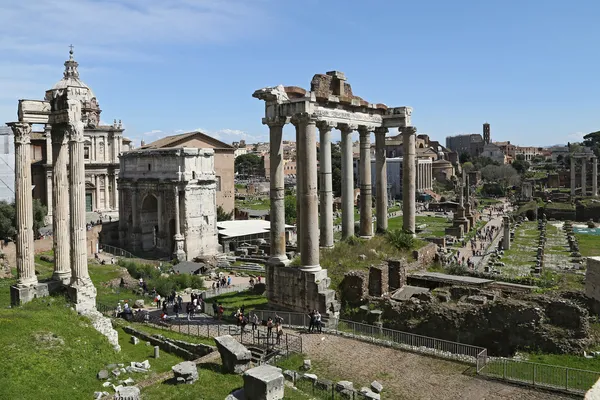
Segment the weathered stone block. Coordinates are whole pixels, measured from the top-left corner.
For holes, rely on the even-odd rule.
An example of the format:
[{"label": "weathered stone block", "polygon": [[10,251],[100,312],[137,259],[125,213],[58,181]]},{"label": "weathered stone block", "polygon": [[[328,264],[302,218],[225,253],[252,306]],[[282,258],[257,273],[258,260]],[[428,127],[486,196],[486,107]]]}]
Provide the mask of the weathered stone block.
[{"label": "weathered stone block", "polygon": [[98,372],[97,377],[98,379],[103,380],[108,379],[109,375],[108,371],[106,370],[102,370]]},{"label": "weathered stone block", "polygon": [[115,390],[115,400],[140,400],[140,389],[135,386],[118,386]]},{"label": "weathered stone block", "polygon": [[238,342],[230,335],[224,335],[226,336],[221,336],[214,339],[221,357],[224,371],[230,373],[241,373],[245,371],[250,367],[252,353],[244,346]]},{"label": "weathered stone block", "polygon": [[130,338],[131,343],[135,345],[139,344],[140,340],[136,337],[135,336],[131,336],[131,340]]},{"label": "weathered stone block", "polygon": [[243,375],[244,383],[244,390],[247,400],[276,400],[283,399],[284,393],[284,377],[280,369],[266,364],[258,367],[247,370]]},{"label": "weathered stone block", "polygon": [[377,381],[373,381],[371,384],[371,389],[376,393],[381,393],[381,392],[383,389],[383,385]]},{"label": "weathered stone block", "polygon": [[175,379],[177,383],[192,384],[198,379],[198,372],[197,367],[195,363],[190,361],[186,361],[176,365],[172,367]]}]

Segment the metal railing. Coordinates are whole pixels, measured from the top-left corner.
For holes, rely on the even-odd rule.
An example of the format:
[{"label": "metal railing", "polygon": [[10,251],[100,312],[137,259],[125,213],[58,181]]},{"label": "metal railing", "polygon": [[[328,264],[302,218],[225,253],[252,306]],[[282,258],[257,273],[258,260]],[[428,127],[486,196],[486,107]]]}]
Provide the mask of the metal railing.
[{"label": "metal railing", "polygon": [[335,382],[323,379],[319,379],[315,380],[314,377],[300,373],[294,371],[292,382],[296,388],[315,399],[330,400],[336,400],[340,399],[349,400],[362,400],[373,399],[355,389],[338,388]]},{"label": "metal railing", "polygon": [[577,369],[555,365],[544,364],[515,360],[504,358],[495,358],[488,360],[486,364],[478,371],[479,374],[487,377],[554,390],[563,391],[580,394],[584,393],[594,385],[600,376],[600,372]]},{"label": "metal railing", "polygon": [[101,244],[101,249],[105,252],[109,253],[117,257],[130,258],[136,259],[140,257],[138,257],[126,250],[113,246],[105,244]]},{"label": "metal railing", "polygon": [[[164,320],[143,311],[121,316],[127,321],[150,324],[156,328],[173,331],[182,334],[208,338],[212,338],[224,335],[230,335],[237,339],[242,344],[254,346],[265,349],[269,353],[275,353],[287,356],[292,353],[302,353],[302,337],[298,335],[285,332],[278,337],[275,330],[271,330],[264,326],[258,325],[254,327],[250,324],[243,328],[240,326],[229,324],[224,324],[216,321],[212,322],[202,321],[192,318],[189,320],[185,317],[173,316]],[[98,311],[110,317],[117,317],[115,308],[102,304],[97,304]]]},{"label": "metal railing", "polygon": [[247,285],[231,285],[227,287],[223,287],[212,289],[208,289],[202,292],[201,295],[202,299],[206,300],[212,298],[228,293],[241,292],[250,289]]}]

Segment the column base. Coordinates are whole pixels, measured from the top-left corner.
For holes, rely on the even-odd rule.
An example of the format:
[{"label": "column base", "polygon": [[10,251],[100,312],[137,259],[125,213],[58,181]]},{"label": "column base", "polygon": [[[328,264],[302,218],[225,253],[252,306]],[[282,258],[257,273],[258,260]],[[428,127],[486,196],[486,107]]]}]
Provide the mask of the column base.
[{"label": "column base", "polygon": [[291,261],[291,260],[288,259],[286,255],[278,255],[280,256],[276,256],[270,257],[266,262],[270,265],[281,267],[286,267],[290,265]]},{"label": "column base", "polygon": [[37,283],[36,281],[36,285],[28,286],[14,285],[10,287],[11,305],[16,306],[22,305],[27,303],[38,297],[44,297],[49,295],[48,285],[44,283]]},{"label": "column base", "polygon": [[319,265],[307,265],[309,266],[304,265],[299,267],[299,270],[303,272],[317,272],[322,270],[322,267]]},{"label": "column base", "polygon": [[74,305],[77,312],[80,313],[87,311],[96,310],[96,297],[97,291],[90,278],[84,279],[72,279],[71,283],[67,288],[67,292],[71,301]]},{"label": "column base", "polygon": [[64,272],[54,272],[52,276],[52,280],[60,282],[65,285],[69,284],[71,280],[71,270]]},{"label": "column base", "polygon": [[320,249],[330,249],[334,248],[334,244],[330,244],[332,245],[326,245],[320,246]]},{"label": "column base", "polygon": [[370,235],[361,235],[360,237],[361,239],[365,239],[367,240],[372,238],[374,236]]},{"label": "column base", "polygon": [[185,239],[183,235],[179,234],[178,234],[174,236],[175,246],[175,250],[173,254],[173,256],[178,259],[176,260],[183,261],[187,261],[187,257],[184,248]]}]

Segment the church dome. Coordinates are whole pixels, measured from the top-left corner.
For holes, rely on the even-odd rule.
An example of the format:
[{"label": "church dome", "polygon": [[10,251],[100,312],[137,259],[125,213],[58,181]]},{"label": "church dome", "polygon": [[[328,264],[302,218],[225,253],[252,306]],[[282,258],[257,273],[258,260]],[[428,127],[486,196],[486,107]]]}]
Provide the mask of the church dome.
[{"label": "church dome", "polygon": [[73,55],[73,48],[69,52],[69,60],[65,61],[64,66],[65,66],[65,70],[63,74],[63,78],[55,84],[51,90],[58,90],[65,89],[70,86],[73,87],[79,87],[87,89],[88,94],[86,100],[90,100],[96,97],[90,87],[80,80],[79,76],[78,67],[78,63],[74,60]]}]

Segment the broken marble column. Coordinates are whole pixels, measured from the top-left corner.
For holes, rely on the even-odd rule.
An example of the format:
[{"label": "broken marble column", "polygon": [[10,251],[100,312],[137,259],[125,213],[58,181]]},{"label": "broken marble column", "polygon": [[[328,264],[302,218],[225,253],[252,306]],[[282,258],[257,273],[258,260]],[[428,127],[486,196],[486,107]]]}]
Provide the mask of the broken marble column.
[{"label": "broken marble column", "polygon": [[592,196],[598,196],[598,162],[597,157],[592,157]]},{"label": "broken marble column", "polygon": [[55,263],[53,277],[54,280],[60,281],[64,284],[69,284],[71,277],[70,250],[70,210],[69,185],[67,167],[69,156],[69,139],[66,128],[64,124],[57,124],[52,127],[53,167],[53,236],[54,258]]},{"label": "broken marble column", "polygon": [[180,223],[180,193],[179,189],[176,185],[173,190],[174,196],[174,203],[175,217],[174,215],[175,223],[175,233],[174,237],[175,247],[175,251],[173,255],[180,261],[187,261],[185,250],[184,252],[184,243],[185,237],[181,234]]},{"label": "broken marble column", "polygon": [[571,154],[570,161],[570,174],[571,192],[571,196],[574,197],[575,196],[576,186],[576,177],[575,162],[575,158]]},{"label": "broken marble column", "polygon": [[357,125],[340,124],[341,136],[342,175],[342,239],[346,239],[350,237],[354,236],[354,184],[353,161],[353,153],[352,132],[357,129]]},{"label": "broken marble column", "polygon": [[387,211],[388,207],[387,178],[387,164],[386,159],[385,136],[388,130],[389,129],[380,127],[375,129],[376,161],[376,219],[377,231],[378,233],[385,232],[388,228],[388,224]]},{"label": "broken marble column", "polygon": [[416,135],[416,127],[409,126],[401,129],[402,133],[404,154],[403,155],[403,230],[408,233],[415,235],[416,192],[416,170],[416,147],[415,143]]},{"label": "broken marble column", "polygon": [[288,122],[288,118],[284,117],[263,118],[263,123],[269,126],[270,132],[270,153],[269,157],[270,167],[270,257],[268,262],[275,265],[282,266],[290,263],[286,255],[285,211],[284,165],[283,154],[282,132],[284,125]]},{"label": "broken marble column", "polygon": [[35,272],[34,253],[33,213],[32,200],[31,161],[31,124],[16,122],[7,124],[12,128],[14,136],[15,158],[15,194],[16,244],[17,278],[17,288],[24,288],[36,286],[38,282]]},{"label": "broken marble column", "polygon": [[373,236],[372,215],[372,196],[371,173],[370,137],[371,132],[374,128],[362,125],[364,126],[359,126],[360,154],[360,231],[359,233],[362,238],[370,238]]},{"label": "broken marble column", "polygon": [[319,259],[318,205],[317,188],[316,119],[310,114],[303,113],[296,116],[300,129],[298,148],[303,157],[302,162],[298,167],[303,170],[303,175],[299,193],[300,201],[300,207],[302,210],[300,224],[303,237],[300,244],[300,270],[307,272],[315,272],[321,270]]},{"label": "broken marble column", "polygon": [[582,158],[581,167],[581,192],[582,196],[586,196],[587,192],[587,181],[586,183],[587,177],[586,169],[587,165],[587,160],[586,158]]},{"label": "broken marble column", "polygon": [[320,236],[319,241],[321,247],[330,248],[334,246],[333,227],[333,202],[332,179],[331,139],[331,131],[337,124],[324,121],[320,121],[318,125],[320,136],[320,149],[319,166],[320,188],[319,194],[320,214]]},{"label": "broken marble column", "polygon": [[89,276],[87,260],[86,226],[85,195],[84,127],[81,112],[81,99],[67,99],[69,119],[68,125],[69,135],[69,179],[71,216],[70,220],[71,248],[71,280],[69,293],[77,311],[81,312],[95,310],[96,290]]}]

